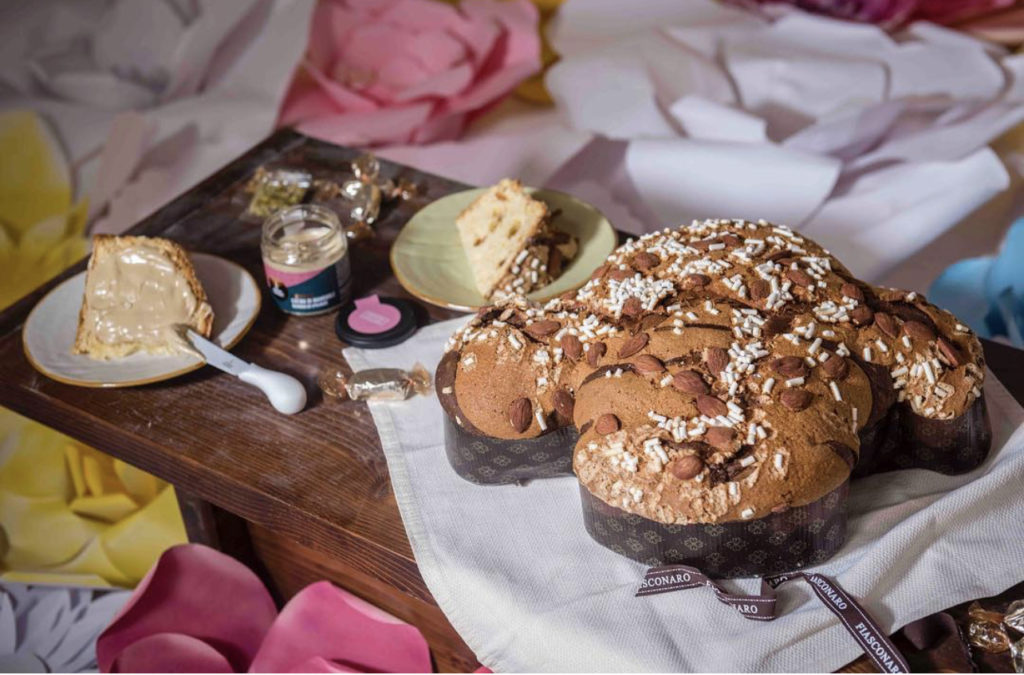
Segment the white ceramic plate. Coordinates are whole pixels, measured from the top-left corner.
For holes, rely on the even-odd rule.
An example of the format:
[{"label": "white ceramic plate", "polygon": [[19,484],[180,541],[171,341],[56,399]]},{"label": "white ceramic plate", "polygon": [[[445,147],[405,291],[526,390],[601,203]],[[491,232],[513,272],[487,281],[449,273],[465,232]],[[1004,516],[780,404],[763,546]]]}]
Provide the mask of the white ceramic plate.
[{"label": "white ceramic plate", "polygon": [[[23,328],[23,344],[27,357],[34,367],[49,378],[68,384],[90,387],[121,387],[141,385],[168,379],[190,372],[205,364],[198,356],[187,354],[164,356],[134,354],[124,358],[104,361],[70,353],[76,334],[86,275],[84,271],[53,288],[32,310]],[[225,349],[231,348],[242,338],[255,321],[261,307],[261,293],[253,277],[238,264],[216,256],[205,254],[191,254],[190,258],[211,304],[215,316],[211,340]]]}]

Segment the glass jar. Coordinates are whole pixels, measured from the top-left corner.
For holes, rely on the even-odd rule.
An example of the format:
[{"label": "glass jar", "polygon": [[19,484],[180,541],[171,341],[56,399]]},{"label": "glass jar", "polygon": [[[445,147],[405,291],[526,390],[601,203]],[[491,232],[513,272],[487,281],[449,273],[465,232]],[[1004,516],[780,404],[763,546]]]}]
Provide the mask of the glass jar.
[{"label": "glass jar", "polygon": [[267,285],[275,304],[284,312],[295,315],[314,315],[326,313],[349,301],[351,290],[351,275],[346,236],[335,212],[320,206],[303,204],[281,209],[268,218],[263,224],[261,248]]}]

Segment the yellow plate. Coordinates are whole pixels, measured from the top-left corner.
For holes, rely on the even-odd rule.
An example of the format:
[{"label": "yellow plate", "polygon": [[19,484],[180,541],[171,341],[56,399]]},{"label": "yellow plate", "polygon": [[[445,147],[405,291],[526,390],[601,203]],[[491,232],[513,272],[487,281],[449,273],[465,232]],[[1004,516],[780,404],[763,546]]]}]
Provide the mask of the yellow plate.
[{"label": "yellow plate", "polygon": [[[490,303],[477,290],[454,222],[459,213],[487,189],[479,188],[451,194],[431,203],[415,214],[401,231],[392,248],[390,258],[394,274],[405,289],[414,296],[429,303],[456,310],[473,311]],[[551,211],[561,211],[552,221],[554,227],[578,238],[580,246],[579,253],[553,283],[528,295],[531,299],[543,301],[583,285],[597,267],[601,265],[616,246],[616,234],[611,224],[596,208],[565,193],[546,189],[526,188],[534,197],[545,202]]]},{"label": "yellow plate", "polygon": [[[23,346],[28,359],[39,372],[62,383],[88,387],[128,387],[162,381],[196,370],[205,364],[197,355],[188,354],[157,356],[137,353],[121,359],[99,360],[71,353],[77,330],[77,323],[84,291],[85,275],[84,271],[52,289],[32,310],[23,328]],[[190,258],[214,312],[214,322],[211,340],[225,349],[230,349],[248,332],[258,315],[261,304],[261,292],[252,276],[238,264],[216,256],[205,254],[191,254]]]}]

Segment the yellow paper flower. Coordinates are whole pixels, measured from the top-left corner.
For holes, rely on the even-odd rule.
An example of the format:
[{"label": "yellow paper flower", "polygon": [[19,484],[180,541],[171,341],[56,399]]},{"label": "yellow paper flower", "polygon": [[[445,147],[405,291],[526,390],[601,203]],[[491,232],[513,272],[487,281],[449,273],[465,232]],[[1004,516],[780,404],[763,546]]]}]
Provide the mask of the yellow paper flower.
[{"label": "yellow paper flower", "polygon": [[8,411],[0,411],[0,526],[3,536],[0,552],[1,578],[33,583],[71,583],[87,585],[134,586],[165,549],[187,541],[173,489],[155,477]]},{"label": "yellow paper flower", "polygon": [[86,255],[89,249],[84,234],[88,208],[85,198],[74,204],[69,168],[59,145],[42,120],[34,112],[17,110],[0,114],[0,267],[5,271],[0,277],[0,309],[9,305]]},{"label": "yellow paper flower", "polygon": [[[6,410],[0,409],[0,571],[2,578],[21,582],[133,586],[166,548],[187,541],[173,490],[152,476]],[[32,111],[13,111],[0,114],[0,270],[0,309],[8,306],[88,254],[85,230],[88,210],[86,198],[74,202],[70,171],[61,148],[43,121]]]}]

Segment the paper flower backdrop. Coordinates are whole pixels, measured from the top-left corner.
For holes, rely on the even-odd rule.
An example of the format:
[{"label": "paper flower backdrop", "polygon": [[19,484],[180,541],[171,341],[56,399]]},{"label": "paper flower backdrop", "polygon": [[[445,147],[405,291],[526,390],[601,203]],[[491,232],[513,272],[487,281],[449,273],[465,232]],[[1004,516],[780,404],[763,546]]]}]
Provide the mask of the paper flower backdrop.
[{"label": "paper flower backdrop", "polygon": [[[87,254],[86,232],[119,233],[269,133],[285,86],[305,44],[312,0],[213,2],[137,2],[133,0],[51,0],[45,3],[7,3],[0,26],[4,56],[0,87],[0,309],[7,306]],[[153,495],[151,478],[0,408],[0,481],[4,481],[0,522],[13,546],[0,556],[5,576],[23,578],[27,572],[74,583],[134,585],[165,547],[185,540],[173,492],[158,483]],[[72,476],[100,477],[83,485]],[[29,475],[25,486],[7,477]],[[40,489],[26,492],[29,483]]]},{"label": "paper flower backdrop", "polygon": [[2,583],[0,587],[0,672],[72,672],[95,671],[96,665],[95,641],[97,637],[128,599],[130,594],[126,591],[30,586],[14,583]]},{"label": "paper flower backdrop", "polygon": [[85,255],[87,246],[84,236],[87,205],[85,200],[74,203],[70,171],[58,142],[42,120],[31,111],[11,111],[0,114],[0,266],[5,271],[0,277],[0,308],[5,307]]},{"label": "paper flower backdrop", "polygon": [[557,56],[546,35],[546,27],[564,0],[531,0],[539,11],[539,23],[537,28],[541,41],[541,60],[542,70],[521,82],[515,91],[519,97],[537,104],[550,105],[552,100],[544,85],[543,78],[547,69],[557,60]]},{"label": "paper flower backdrop", "polygon": [[[208,0],[138,2],[134,0],[50,0],[44,3],[6,3],[0,33],[4,54],[0,78],[0,101],[4,110],[31,110],[43,121],[66,155],[67,173],[75,203],[88,196],[90,231],[119,233],[270,133],[284,90],[306,42],[313,0],[240,0],[225,3]],[[6,185],[10,177],[4,173],[0,181]]]},{"label": "paper flower backdrop", "polygon": [[253,572],[230,557],[200,545],[182,545],[167,551],[137,588],[132,597],[97,641],[97,659],[102,672],[431,672],[429,648],[417,629],[325,582],[314,583],[301,591],[278,613],[267,590]]},{"label": "paper flower backdrop", "polygon": [[98,586],[132,586],[138,582],[165,548],[187,541],[173,490],[151,475],[5,410],[0,417],[0,438],[4,439],[0,459],[0,524],[7,544],[0,554],[1,579],[10,581]]},{"label": "paper flower backdrop", "polygon": [[[549,33],[560,59],[547,74],[546,84],[569,126],[616,141],[629,185],[610,171],[591,175],[612,196],[636,194],[628,206],[643,219],[645,228],[712,216],[764,218],[794,226],[833,250],[862,278],[875,280],[1010,185],[1007,170],[987,144],[1024,121],[1024,62],[1003,50],[930,23],[917,22],[895,37],[877,27],[820,17],[793,9],[772,20],[727,5],[699,0],[644,5],[649,11],[605,0],[570,0],[560,7]],[[580,175],[596,162],[576,166]]]},{"label": "paper flower backdrop", "polygon": [[843,19],[879,24],[885,27],[896,27],[910,20],[924,20],[939,23],[948,23],[981,15],[1002,8],[1012,6],[1016,0],[811,0],[750,0],[764,5],[777,4],[783,2],[797,6],[802,9]]},{"label": "paper flower backdrop", "polygon": [[282,106],[280,123],[295,126],[304,133],[342,144],[425,143],[459,136],[469,119],[513,90],[524,78],[540,70],[540,40],[537,33],[538,11],[528,0],[464,0],[455,7],[432,0],[322,0],[315,9],[308,51]]}]

